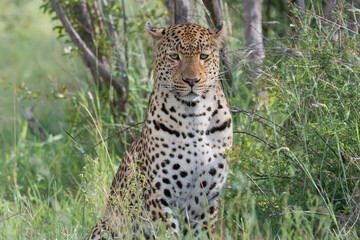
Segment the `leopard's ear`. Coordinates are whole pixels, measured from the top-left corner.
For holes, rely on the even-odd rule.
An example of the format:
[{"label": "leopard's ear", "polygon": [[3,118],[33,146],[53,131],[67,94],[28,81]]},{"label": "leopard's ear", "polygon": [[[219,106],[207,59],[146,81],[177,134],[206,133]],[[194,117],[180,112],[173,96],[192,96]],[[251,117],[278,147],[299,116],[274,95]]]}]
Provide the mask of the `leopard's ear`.
[{"label": "leopard's ear", "polygon": [[212,36],[216,43],[220,45],[225,36],[225,23],[223,20],[219,25],[214,28],[210,29],[209,30],[212,35]]},{"label": "leopard's ear", "polygon": [[149,36],[151,36],[154,41],[155,42],[159,40],[164,36],[165,32],[165,30],[163,29],[152,26],[151,25],[149,22],[147,22],[145,27],[147,32]]}]

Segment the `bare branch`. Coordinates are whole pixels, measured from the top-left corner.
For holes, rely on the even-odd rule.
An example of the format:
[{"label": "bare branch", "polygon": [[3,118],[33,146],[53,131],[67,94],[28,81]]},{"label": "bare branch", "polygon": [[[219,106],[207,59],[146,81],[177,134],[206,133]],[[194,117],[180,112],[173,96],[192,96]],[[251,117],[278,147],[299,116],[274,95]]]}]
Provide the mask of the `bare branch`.
[{"label": "bare branch", "polygon": [[360,116],[352,101],[353,100],[349,99],[351,105],[355,113],[359,120],[360,120]]},{"label": "bare branch", "polygon": [[[348,234],[354,227],[358,221],[360,216],[360,204],[358,207],[357,205],[354,211],[353,211],[340,231],[341,232],[345,232],[345,228],[352,222],[350,221],[353,221],[352,225],[349,228],[349,229],[346,234]],[[354,220],[353,219],[355,215],[356,213],[356,216]]]},{"label": "bare branch", "polygon": [[120,134],[132,129],[133,128],[139,126],[137,125],[141,125],[145,122],[137,122],[139,123],[132,124],[125,128],[120,129],[122,130],[117,131],[111,135],[96,143],[84,152],[87,152],[93,150],[94,148],[102,143],[107,141],[117,135],[121,135]]},{"label": "bare branch", "polygon": [[70,137],[74,144],[74,147],[82,154],[86,154],[89,152],[94,150],[98,145],[102,144],[116,136],[120,137],[121,134],[132,129],[133,128],[143,124],[143,122],[137,122],[139,123],[132,124],[125,128],[122,128],[122,129],[115,132],[109,136],[105,138],[101,139],[101,140],[94,144],[90,147],[86,149],[83,148],[81,143],[80,143],[67,131],[63,128],[63,131]]},{"label": "bare branch", "polygon": [[11,219],[20,215],[26,212],[23,210],[23,201],[21,204],[21,208],[20,212],[17,213],[11,216],[3,218],[4,219],[0,219],[0,223],[7,221],[10,219]]}]

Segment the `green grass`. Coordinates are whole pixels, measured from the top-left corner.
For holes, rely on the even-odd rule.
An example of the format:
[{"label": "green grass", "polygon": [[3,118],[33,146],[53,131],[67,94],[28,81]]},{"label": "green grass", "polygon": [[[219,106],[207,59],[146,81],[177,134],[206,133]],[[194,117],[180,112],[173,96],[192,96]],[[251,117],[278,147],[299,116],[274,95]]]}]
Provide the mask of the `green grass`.
[{"label": "green grass", "polygon": [[[249,112],[233,112],[235,132],[234,149],[231,153],[231,167],[226,187],[222,195],[219,219],[213,239],[240,239],[358,239],[360,235],[358,216],[360,208],[359,186],[360,124],[359,56],[355,44],[359,39],[350,40],[345,34],[338,45],[327,40],[330,33],[323,31],[320,35],[318,22],[307,16],[292,30],[295,35],[308,37],[296,40],[268,41],[266,47],[285,46],[292,50],[283,55],[272,51],[264,61],[264,73],[259,79],[257,86],[267,88],[270,98],[268,106],[262,104],[244,87],[247,77],[242,68],[238,67],[232,70],[235,81],[228,98],[231,104]],[[128,142],[121,147],[116,136],[104,142],[101,141],[127,125],[114,123],[109,112],[109,104],[91,83],[91,79],[81,61],[73,52],[71,57],[62,55],[68,44],[62,44],[58,41],[49,17],[43,14],[39,8],[41,1],[6,1],[0,3],[2,11],[0,23],[0,150],[0,239],[82,239],[93,226],[106,203],[109,187],[125,149],[138,132],[140,125],[121,136]],[[149,18],[165,26],[165,18],[150,17],[159,13],[150,9],[156,5],[152,2],[142,9],[146,14],[139,14],[133,5],[129,4],[130,38],[137,39],[131,43],[129,77],[130,81],[129,118],[132,123],[143,121],[152,83],[147,80],[151,74],[151,55],[142,26]],[[46,132],[46,137],[41,139],[26,118],[25,110],[31,106],[36,120]],[[240,37],[234,35],[230,40],[233,50],[241,47]],[[243,53],[236,50],[231,57],[238,61]]]}]

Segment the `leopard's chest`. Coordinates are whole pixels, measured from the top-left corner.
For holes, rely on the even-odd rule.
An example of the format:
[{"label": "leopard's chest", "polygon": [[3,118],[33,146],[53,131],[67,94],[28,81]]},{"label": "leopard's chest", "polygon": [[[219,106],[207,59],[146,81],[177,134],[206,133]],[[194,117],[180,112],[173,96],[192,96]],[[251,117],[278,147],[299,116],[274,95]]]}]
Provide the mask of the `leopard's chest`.
[{"label": "leopard's chest", "polygon": [[[225,182],[228,169],[228,163],[226,157],[226,151],[231,148],[232,140],[232,131],[230,114],[227,108],[217,109],[218,103],[214,103],[208,102],[201,105],[196,111],[192,111],[188,108],[179,106],[173,108],[170,104],[160,104],[160,107],[155,108],[154,114],[150,114],[148,121],[152,128],[151,132],[148,136],[148,154],[152,161],[150,166],[151,170],[152,187],[157,188],[157,194],[165,198],[169,205],[178,207],[183,211],[191,206],[201,208],[203,202],[205,198],[217,198]],[[223,117],[225,112],[228,117]],[[194,215],[198,211],[194,211]]]},{"label": "leopard's chest", "polygon": [[[186,137],[186,138],[170,136],[162,141],[156,141],[155,145],[160,147],[150,154],[156,158],[151,165],[153,182],[153,186],[158,188],[160,194],[166,196],[170,205],[181,207],[195,200],[198,205],[203,196],[209,197],[214,192],[219,192],[224,184],[227,175],[228,163],[225,157],[226,153],[226,148],[221,144],[225,143],[219,139],[220,143],[209,138],[205,135],[195,132],[193,137]],[[159,139],[162,139],[163,135],[159,134]]]}]

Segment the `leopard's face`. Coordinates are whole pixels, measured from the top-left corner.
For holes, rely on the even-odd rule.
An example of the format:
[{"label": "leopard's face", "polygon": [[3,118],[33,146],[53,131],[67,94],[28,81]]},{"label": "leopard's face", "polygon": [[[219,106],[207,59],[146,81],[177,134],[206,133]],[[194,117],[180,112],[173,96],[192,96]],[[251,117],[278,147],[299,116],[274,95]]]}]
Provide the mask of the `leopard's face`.
[{"label": "leopard's face", "polygon": [[222,25],[217,29],[213,29],[209,30],[198,25],[192,24],[182,24],[169,27],[166,29],[160,29],[148,26],[148,31],[154,39],[154,54],[156,62],[156,68],[157,80],[163,87],[168,89],[175,94],[175,96],[183,100],[192,101],[205,94],[218,78],[219,70],[219,47],[223,30]]}]

